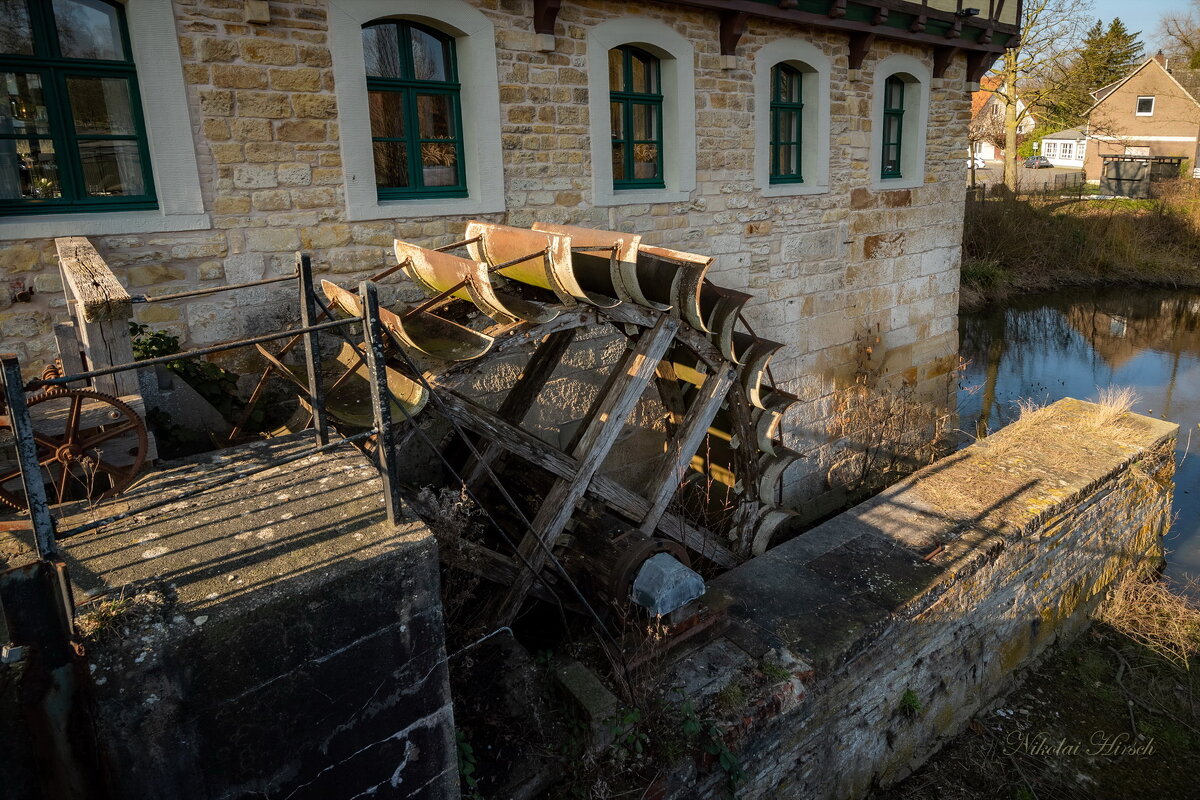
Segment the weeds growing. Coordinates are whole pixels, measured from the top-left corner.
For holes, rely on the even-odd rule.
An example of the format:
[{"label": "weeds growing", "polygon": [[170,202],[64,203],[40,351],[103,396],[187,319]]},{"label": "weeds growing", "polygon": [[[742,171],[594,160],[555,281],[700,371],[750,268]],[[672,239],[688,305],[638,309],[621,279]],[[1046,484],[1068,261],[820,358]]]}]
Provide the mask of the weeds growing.
[{"label": "weeds growing", "polygon": [[1147,200],[1074,200],[1050,197],[1020,198],[1005,194],[966,204],[962,274],[963,304],[969,307],[1017,293],[1056,289],[1063,286],[1123,283],[1162,285],[1200,285],[1200,188],[1193,180],[1173,180],[1155,184],[1157,197]]}]

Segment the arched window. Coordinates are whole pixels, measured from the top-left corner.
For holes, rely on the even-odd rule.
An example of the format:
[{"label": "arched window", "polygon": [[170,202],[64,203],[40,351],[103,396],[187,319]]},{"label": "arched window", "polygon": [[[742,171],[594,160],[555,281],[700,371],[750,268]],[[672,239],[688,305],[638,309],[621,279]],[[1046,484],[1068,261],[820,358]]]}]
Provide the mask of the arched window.
[{"label": "arched window", "polygon": [[886,78],[884,89],[881,174],[881,178],[903,178],[902,161],[903,152],[905,83],[897,74]]},{"label": "arched window", "polygon": [[770,184],[803,183],[802,145],[803,141],[803,73],[793,65],[782,63],[772,67],[771,82],[770,126]]},{"label": "arched window", "polygon": [[929,122],[929,95],[932,78],[929,67],[921,60],[905,54],[893,54],[879,61],[873,71],[871,106],[872,129],[868,174],[871,188],[879,191],[920,187],[925,184],[927,143]]},{"label": "arched window", "polygon": [[625,45],[609,51],[610,118],[611,122],[613,183],[614,189],[647,188],[663,188],[663,96],[661,82],[661,67],[659,59],[639,47]]},{"label": "arched window", "polygon": [[145,128],[123,7],[105,0],[56,0],[52,3],[28,3],[17,0],[4,4],[7,13],[0,29],[0,84],[7,95],[0,103],[0,214],[23,214],[156,208]]},{"label": "arched window", "polygon": [[414,197],[467,197],[463,145],[460,93],[453,37],[436,30],[403,20],[388,20],[367,25],[362,31],[376,182],[380,199]]},{"label": "arched window", "polygon": [[831,60],[819,47],[808,41],[784,38],[766,43],[752,55],[754,99],[754,170],[755,184],[763,197],[777,197],[819,194],[829,191],[830,135],[830,84]]}]

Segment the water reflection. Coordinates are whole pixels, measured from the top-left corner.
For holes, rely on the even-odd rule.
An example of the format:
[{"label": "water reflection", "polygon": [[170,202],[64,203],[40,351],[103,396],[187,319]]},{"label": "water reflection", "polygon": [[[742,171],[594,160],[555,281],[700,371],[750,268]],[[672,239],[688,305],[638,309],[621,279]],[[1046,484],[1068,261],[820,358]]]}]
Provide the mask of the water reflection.
[{"label": "water reflection", "polygon": [[970,362],[959,391],[959,407],[964,430],[977,433],[997,429],[1018,416],[1017,401],[1025,397],[1044,404],[1064,397],[1095,398],[1098,388],[1110,385],[1133,387],[1140,397],[1134,411],[1180,423],[1175,502],[1176,521],[1166,545],[1169,549],[1167,575],[1177,581],[1200,577],[1200,440],[1200,378],[1200,293],[1124,289],[1120,290],[1063,292],[1017,300],[1006,307],[963,315],[960,322],[962,356]]}]

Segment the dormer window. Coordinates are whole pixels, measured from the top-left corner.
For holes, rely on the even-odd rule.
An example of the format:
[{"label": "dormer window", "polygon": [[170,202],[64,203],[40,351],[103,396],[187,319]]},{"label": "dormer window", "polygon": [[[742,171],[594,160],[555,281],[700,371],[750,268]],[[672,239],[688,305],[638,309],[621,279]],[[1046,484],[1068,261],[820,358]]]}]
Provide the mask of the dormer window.
[{"label": "dormer window", "polygon": [[1136,113],[1137,116],[1152,116],[1154,111],[1155,96],[1140,96],[1137,98]]}]

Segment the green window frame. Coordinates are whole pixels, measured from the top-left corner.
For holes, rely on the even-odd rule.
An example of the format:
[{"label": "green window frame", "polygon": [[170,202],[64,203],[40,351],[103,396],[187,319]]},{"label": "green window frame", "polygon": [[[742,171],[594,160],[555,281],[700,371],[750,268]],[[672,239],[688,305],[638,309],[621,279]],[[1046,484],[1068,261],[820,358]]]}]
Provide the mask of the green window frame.
[{"label": "green window frame", "polygon": [[665,188],[663,169],[663,96],[661,88],[661,62],[657,57],[636,46],[626,45],[609,50],[610,104],[610,118],[612,141],[613,189],[617,190]]},{"label": "green window frame", "polygon": [[902,177],[903,133],[905,83],[898,75],[892,75],[886,79],[884,87],[883,115],[882,126],[881,177],[885,179]]},{"label": "green window frame", "polygon": [[454,37],[435,29],[405,20],[383,20],[363,26],[364,51],[377,191],[380,200],[467,197],[460,84],[458,78]]},{"label": "green window frame", "polygon": [[0,44],[0,87],[8,96],[0,100],[0,215],[119,211],[157,208],[157,202],[135,65],[123,5],[109,0],[8,0]]},{"label": "green window frame", "polygon": [[769,183],[774,184],[803,183],[802,166],[803,116],[803,72],[794,66],[781,62],[773,67],[771,73],[770,130],[770,170]]}]

